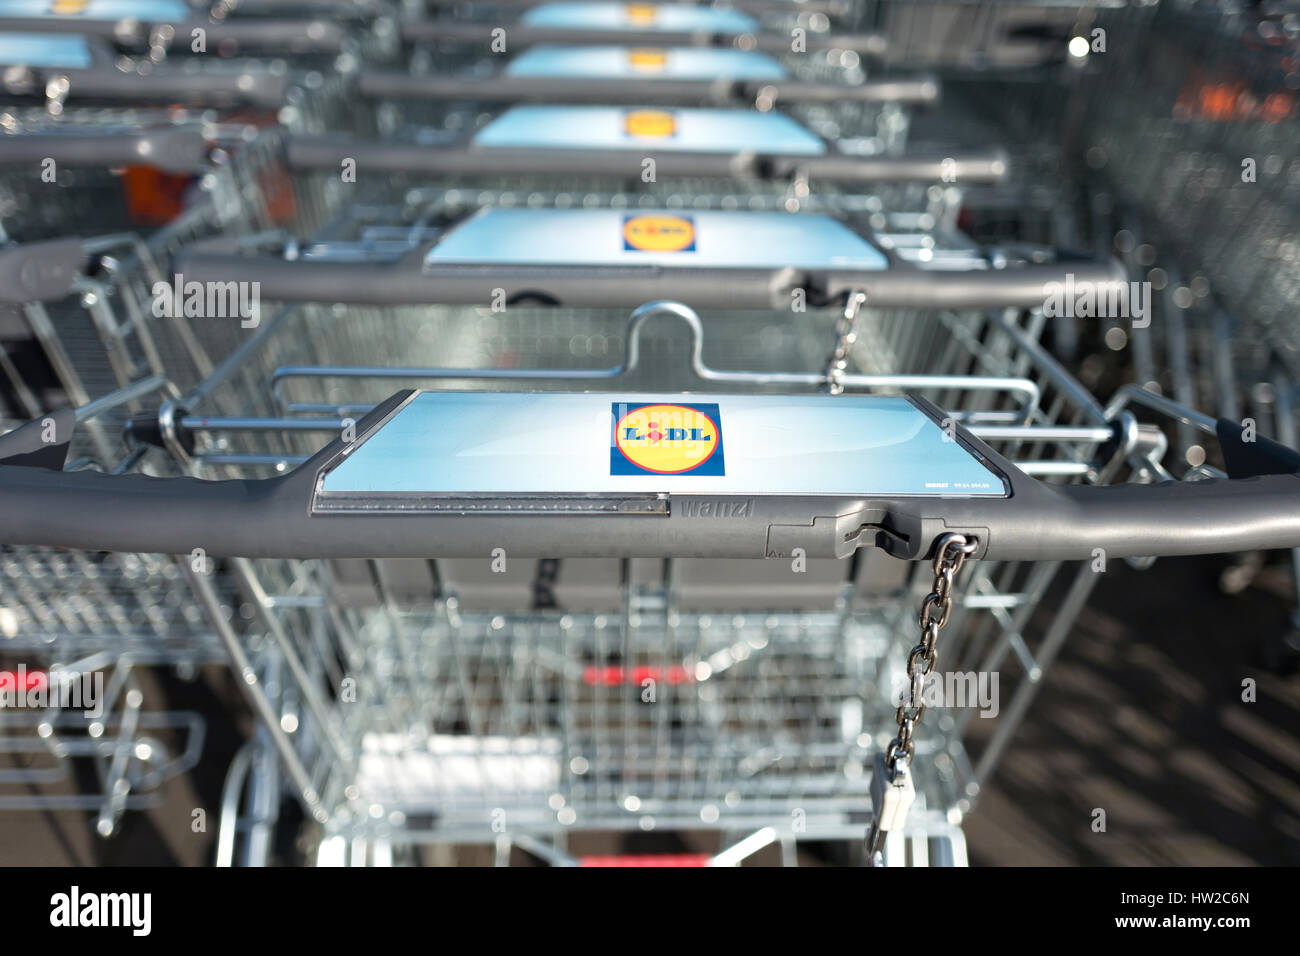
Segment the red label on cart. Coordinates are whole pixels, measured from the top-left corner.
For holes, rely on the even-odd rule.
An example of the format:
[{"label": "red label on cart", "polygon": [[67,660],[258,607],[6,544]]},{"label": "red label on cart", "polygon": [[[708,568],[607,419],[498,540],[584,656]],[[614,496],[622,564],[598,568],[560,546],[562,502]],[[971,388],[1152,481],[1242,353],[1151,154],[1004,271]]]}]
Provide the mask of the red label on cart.
[{"label": "red label on cart", "polygon": [[614,403],[613,408],[613,433],[611,447],[611,475],[725,475],[719,406],[715,403],[695,404],[640,404]]}]

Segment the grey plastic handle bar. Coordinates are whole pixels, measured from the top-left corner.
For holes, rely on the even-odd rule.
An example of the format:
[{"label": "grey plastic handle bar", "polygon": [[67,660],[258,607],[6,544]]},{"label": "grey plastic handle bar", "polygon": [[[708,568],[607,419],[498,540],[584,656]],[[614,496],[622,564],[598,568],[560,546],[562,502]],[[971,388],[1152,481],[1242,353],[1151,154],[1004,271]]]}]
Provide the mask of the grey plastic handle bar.
[{"label": "grey plastic handle bar", "polygon": [[[1006,498],[890,498],[839,496],[709,496],[710,509],[674,506],[681,496],[667,495],[666,507],[656,514],[565,512],[560,498],[531,513],[509,510],[312,513],[312,504],[320,476],[351,450],[341,437],[287,475],[264,479],[214,481],[50,470],[48,453],[38,462],[40,420],[0,438],[0,543],[114,551],[187,554],[199,548],[210,555],[261,558],[485,557],[498,547],[524,557],[783,557],[802,547],[808,557],[845,557],[862,546],[876,546],[902,559],[930,558],[941,535],[956,532],[976,540],[976,558],[1000,560],[1089,560],[1102,548],[1108,557],[1171,556],[1300,546],[1300,453],[1260,438],[1249,466],[1227,479],[1106,486],[1053,486],[1037,482],[959,427],[957,438],[1003,475],[1011,491]],[[402,392],[358,422],[357,439],[364,440],[410,397]],[[1223,423],[1221,440],[1240,434],[1239,424]],[[918,400],[933,418],[939,410]]]},{"label": "grey plastic handle bar", "polygon": [[[812,13],[816,12],[839,16],[847,15],[852,12],[852,4],[846,0],[732,0],[727,5],[737,9],[756,12],[795,13]],[[492,7],[521,8],[539,6],[549,0],[492,0],[488,5]],[[426,9],[457,6],[463,0],[424,0],[423,5]],[[662,5],[698,6],[697,0],[657,0]],[[277,3],[292,3],[296,0],[256,0],[259,6],[264,3],[273,6]],[[582,2],[600,3],[608,0],[578,0]]]},{"label": "grey plastic handle bar", "polygon": [[42,90],[53,76],[65,77],[68,82],[67,99],[71,102],[183,103],[189,105],[222,107],[240,105],[269,108],[282,106],[293,80],[290,76],[260,68],[236,69],[208,69],[195,71],[167,68],[145,75],[105,67],[101,68],[32,71],[38,81],[31,84],[32,89]]},{"label": "grey plastic handle bar", "polygon": [[[272,13],[295,14],[307,9],[317,14],[329,13],[341,19],[366,17],[391,12],[389,0],[240,0],[238,9],[240,14],[266,15]],[[759,2],[788,2],[788,0],[759,0]],[[435,1],[426,0],[426,7]]]},{"label": "grey plastic handle bar", "polygon": [[89,255],[82,240],[77,238],[58,239],[0,245],[0,303],[18,304],[57,301],[69,293],[76,279],[83,274]]},{"label": "grey plastic handle bar", "polygon": [[348,39],[348,30],[344,24],[321,19],[295,20],[289,19],[251,18],[247,20],[228,20],[223,23],[203,21],[178,25],[170,46],[190,46],[193,28],[200,27],[206,31],[206,41],[209,48],[229,50],[230,54],[259,52],[280,55],[291,53],[337,53],[342,51]]},{"label": "grey plastic handle bar", "polygon": [[901,262],[876,271],[739,268],[735,269],[643,266],[424,265],[425,248],[416,249],[394,262],[348,262],[241,255],[206,250],[200,243],[176,255],[174,265],[188,282],[259,282],[261,296],[270,301],[347,302],[365,305],[490,304],[504,296],[507,302],[533,300],[575,307],[636,307],[665,296],[697,308],[788,308],[797,289],[812,303],[832,301],[851,291],[865,292],[867,307],[929,309],[1003,307],[1035,308],[1043,306],[1052,283],[1065,283],[1072,275],[1076,288],[1091,283],[1099,298],[1128,294],[1127,274],[1114,262],[1055,263],[972,271],[923,270]]},{"label": "grey plastic handle bar", "polygon": [[534,103],[679,105],[697,103],[752,105],[761,94],[775,103],[834,102],[843,101],[929,105],[938,101],[941,91],[940,81],[929,75],[872,80],[853,85],[832,83],[806,83],[793,80],[762,81],[722,79],[583,78],[579,77],[534,77],[503,74],[481,77],[449,75],[413,75],[406,73],[373,70],[360,72],[357,89],[364,96],[378,98],[436,100],[472,100],[476,102],[527,102]]},{"label": "grey plastic handle bar", "polygon": [[261,18],[221,22],[204,19],[181,21],[129,21],[120,17],[97,19],[82,17],[0,17],[0,32],[70,33],[107,39],[118,43],[141,45],[161,37],[156,28],[169,26],[173,29],[170,37],[163,37],[167,47],[190,47],[192,40],[192,30],[205,30],[205,43],[211,49],[223,49],[227,55],[237,52],[297,53],[312,52],[328,53],[341,51],[349,35],[344,25],[324,19],[283,19]]},{"label": "grey plastic handle bar", "polygon": [[192,124],[159,128],[135,130],[97,130],[85,132],[23,132],[0,136],[0,165],[31,164],[37,168],[47,159],[53,159],[58,165],[108,167],[132,165],[152,167],[170,173],[189,173],[201,171],[208,160],[208,150],[201,128]]},{"label": "grey plastic handle bar", "polygon": [[[609,44],[663,47],[674,46],[734,46],[743,34],[625,29],[614,30],[561,28],[531,26],[518,22],[505,25],[494,23],[444,19],[409,20],[401,25],[402,39],[409,43],[429,43],[445,40],[463,44],[481,44],[486,52],[494,39],[493,30],[504,29],[509,47],[515,49],[541,43],[560,43],[574,45],[598,45]],[[820,52],[835,49],[855,52],[865,56],[880,57],[888,51],[889,45],[886,36],[873,33],[853,34],[808,32],[805,37],[806,52]],[[791,39],[787,33],[758,32],[744,35],[744,48],[780,53],[790,53]]]},{"label": "grey plastic handle bar", "polygon": [[291,168],[338,170],[342,161],[351,158],[359,169],[388,172],[509,174],[513,173],[617,175],[640,176],[645,159],[652,158],[658,175],[736,178],[788,179],[800,174],[819,180],[859,183],[915,182],[930,183],[996,184],[1007,180],[1009,161],[1005,151],[866,157],[842,155],[798,156],[787,154],[715,153],[685,151],[480,148],[457,146],[443,148],[416,144],[363,142],[345,136],[286,136],[286,159]]}]

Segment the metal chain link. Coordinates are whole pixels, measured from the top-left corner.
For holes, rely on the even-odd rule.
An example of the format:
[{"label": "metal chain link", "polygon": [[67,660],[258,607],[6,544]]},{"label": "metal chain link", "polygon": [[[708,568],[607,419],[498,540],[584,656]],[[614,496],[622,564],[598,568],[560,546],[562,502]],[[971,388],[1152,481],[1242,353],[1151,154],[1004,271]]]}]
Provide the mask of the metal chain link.
[{"label": "metal chain link", "polygon": [[937,666],[937,641],[940,630],[947,624],[952,608],[952,593],[954,581],[966,558],[975,552],[978,542],[956,533],[945,535],[939,539],[933,564],[935,578],[933,589],[923,600],[918,617],[922,640],[908,652],[907,673],[910,683],[910,695],[899,703],[896,713],[898,733],[886,750],[886,764],[891,767],[899,757],[909,765],[914,753],[914,729],[921,721],[926,708],[923,699],[924,682]]},{"label": "metal chain link", "polygon": [[857,319],[859,311],[866,300],[866,293],[859,291],[852,291],[849,295],[843,312],[836,322],[834,347],[828,359],[825,373],[827,393],[834,395],[842,394],[844,390],[843,379],[848,366],[849,352],[857,338]]}]

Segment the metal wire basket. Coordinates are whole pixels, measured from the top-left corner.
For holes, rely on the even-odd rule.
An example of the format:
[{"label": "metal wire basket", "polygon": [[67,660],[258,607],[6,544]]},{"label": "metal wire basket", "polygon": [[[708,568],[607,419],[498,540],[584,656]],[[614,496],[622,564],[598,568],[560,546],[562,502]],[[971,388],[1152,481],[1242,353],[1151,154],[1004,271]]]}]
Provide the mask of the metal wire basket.
[{"label": "metal wire basket", "polygon": [[[1300,344],[1293,316],[1297,300],[1295,235],[1300,227],[1300,167],[1296,160],[1296,95],[1290,83],[1296,41],[1279,28],[1243,15],[1232,6],[1163,4],[1142,45],[1125,44],[1108,70],[1096,74],[1088,95],[1091,163],[1101,169],[1109,187],[1131,213],[1129,251],[1144,243],[1136,268],[1179,261],[1185,282],[1199,276],[1198,299],[1208,294],[1242,325],[1244,335],[1237,336],[1239,361],[1248,365],[1251,340],[1274,342],[1278,359],[1296,374]],[[1117,97],[1115,92],[1139,85],[1149,93],[1141,97]]]},{"label": "metal wire basket", "polygon": [[[289,780],[320,827],[322,861],[349,847],[353,859],[409,859],[416,844],[444,842],[559,846],[574,829],[702,829],[740,837],[772,828],[769,843],[846,837],[860,831],[868,803],[867,755],[887,738],[918,585],[899,566],[865,554],[859,562],[813,561],[805,578],[781,562],[520,560],[498,575],[485,560],[286,562],[237,560],[234,571],[257,596],[255,622],[214,622],[240,666],[280,677],[249,684]],[[184,401],[177,429],[193,438],[191,467],[208,476],[258,475],[288,468],[395,386],[500,387],[502,377],[539,388],[562,388],[566,374],[603,368],[661,320],[643,312],[628,332],[619,313],[512,309],[503,315],[434,308],[395,310],[300,306],[277,313],[265,330]],[[1118,471],[1104,449],[1115,433],[1110,418],[1035,342],[1041,315],[860,313],[854,355],[868,372],[844,378],[846,390],[915,390],[939,400],[1030,472],[1057,480],[1104,480]],[[964,589],[945,653],[954,670],[1001,674],[1002,714],[973,761],[966,748],[977,710],[946,712],[921,741],[925,804],[910,852],[923,860],[935,832],[951,843],[951,827],[969,810],[1097,576],[1090,567],[983,563]],[[794,323],[786,316],[723,313],[703,315],[705,368],[728,370],[728,387],[760,387],[773,372],[803,372],[810,383],[822,380],[824,355],[791,349],[796,342],[832,337],[838,316],[824,311]],[[601,388],[641,379],[672,390],[693,379],[688,344],[660,334],[639,343],[637,367]],[[201,573],[189,575],[209,610],[222,602],[218,586]],[[1042,602],[1054,580],[1069,589],[1051,612]],[[425,361],[442,371],[394,369]]]}]

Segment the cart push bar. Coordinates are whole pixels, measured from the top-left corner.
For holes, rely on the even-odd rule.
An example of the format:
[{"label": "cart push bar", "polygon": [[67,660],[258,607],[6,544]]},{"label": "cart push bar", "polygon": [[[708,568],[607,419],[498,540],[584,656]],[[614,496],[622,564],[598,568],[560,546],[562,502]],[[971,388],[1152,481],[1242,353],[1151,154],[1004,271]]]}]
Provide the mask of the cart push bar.
[{"label": "cart push bar", "polygon": [[[565,72],[576,67],[570,54],[591,55],[600,49],[565,47],[535,71],[516,72],[517,61],[493,75],[416,75],[388,70],[362,70],[348,81],[362,97],[495,103],[532,102],[604,104],[685,105],[700,103],[739,105],[856,102],[930,106],[940,99],[940,81],[930,74],[864,80],[858,83],[807,82],[790,78],[775,61],[756,51],[690,47],[679,52],[707,60],[683,71],[673,66],[676,50],[622,50],[624,58],[662,56],[664,65],[655,71],[633,68],[622,74],[605,62],[597,74]],[[40,97],[60,103],[71,100],[250,105],[258,108],[283,106],[291,88],[310,77],[252,62],[212,69],[158,68],[145,73],[121,69],[111,50],[98,37],[73,34],[53,36],[33,35],[29,42],[0,19],[0,88],[10,95]]]},{"label": "cart push bar", "polygon": [[[225,238],[195,242],[173,258],[173,271],[187,283],[226,288],[255,283],[261,300],[292,302],[347,302],[363,305],[476,305],[540,303],[577,307],[637,307],[654,300],[677,300],[695,308],[786,309],[800,295],[809,306],[853,299],[870,308],[934,310],[970,308],[1042,308],[1055,289],[1072,302],[1075,290],[1087,290],[1095,303],[1125,302],[1130,293],[1126,274],[1119,264],[1086,260],[956,269],[923,268],[885,253],[833,218],[816,214],[705,211],[662,213],[648,211],[512,209],[488,208],[455,226],[433,244],[423,243],[392,259],[331,258],[331,245],[296,247],[295,258],[240,252],[241,240]],[[65,297],[92,255],[85,241],[73,238],[0,246],[0,302],[48,301]]]},{"label": "cart push bar", "polygon": [[390,398],[301,466],[282,476],[242,481],[59,471],[76,419],[68,409],[0,436],[0,543],[128,552],[191,553],[199,547],[212,556],[311,558],[461,557],[490,554],[497,547],[525,557],[716,557],[720,558],[843,557],[871,545],[901,559],[934,558],[936,544],[954,534],[963,536],[974,559],[1037,561],[1091,559],[1100,548],[1110,557],[1189,555],[1300,546],[1300,453],[1262,438],[1243,443],[1237,422],[1218,423],[1229,478],[1185,482],[1053,486],[1034,480],[925,400],[876,396],[466,392],[405,391]]},{"label": "cart push bar", "polygon": [[820,155],[749,152],[664,151],[648,146],[642,149],[612,149],[476,147],[472,145],[443,147],[415,144],[366,142],[348,137],[291,135],[285,139],[286,160],[293,169],[338,170],[343,159],[353,160],[357,168],[388,173],[457,174],[565,174],[640,177],[646,162],[652,159],[658,176],[679,176],[784,180],[798,177],[846,184],[921,183],[997,184],[1007,180],[1010,159],[1005,151],[954,152],[892,156],[859,156],[829,151]]},{"label": "cart push bar", "polygon": [[[400,29],[402,39],[408,43],[426,43],[448,41],[464,44],[480,44],[485,51],[489,49],[496,31],[504,30],[510,48],[521,48],[540,44],[561,43],[575,45],[619,43],[624,45],[729,47],[775,53],[790,53],[792,46],[790,33],[741,30],[737,32],[719,29],[637,29],[633,27],[617,30],[563,26],[548,26],[520,21],[504,26],[492,23],[435,18],[426,20],[413,20],[402,23]],[[847,51],[874,58],[885,56],[889,47],[888,39],[879,33],[822,33],[810,31],[803,36],[803,52]]]},{"label": "cart push bar", "polygon": [[[699,103],[733,105],[855,102],[873,104],[932,105],[941,98],[939,80],[929,75],[863,81],[858,84],[813,83],[787,79],[602,77],[597,83],[588,77],[503,75],[479,77],[420,75],[363,69],[355,78],[355,89],[362,97],[490,103],[549,103],[674,105]],[[146,74],[123,71],[106,62],[74,67],[15,64],[0,81],[0,88],[8,94],[66,101],[240,105],[262,108],[280,108],[298,79],[292,72],[276,71],[254,64],[228,69],[198,70],[168,69]]]},{"label": "cart push bar", "polygon": [[186,174],[200,172],[209,166],[212,150],[201,124],[194,123],[150,128],[89,128],[78,132],[62,129],[53,132],[29,131],[0,136],[0,166],[35,165],[51,160],[62,166],[104,168],[127,166],[147,166],[167,173]]},{"label": "cart push bar", "polygon": [[424,75],[365,69],[358,76],[358,88],[363,96],[379,98],[489,102],[506,102],[687,104],[701,102],[716,104],[753,104],[761,99],[770,104],[856,102],[930,106],[940,99],[941,83],[931,75],[866,80],[858,84],[806,82],[787,78],[752,79],[732,78],[619,77],[610,76],[594,81],[591,77],[499,74],[486,76]]},{"label": "cart push bar", "polygon": [[74,68],[18,65],[0,80],[0,91],[16,96],[39,97],[48,102],[85,101],[104,103],[152,104],[167,105],[177,103],[195,106],[277,108],[283,105],[294,80],[287,72],[276,72],[259,65],[225,69],[188,70],[172,68],[147,74],[123,71],[110,64],[93,64]]},{"label": "cart push bar", "polygon": [[[295,80],[288,71],[271,64],[245,61],[204,63],[196,70],[194,61],[180,65],[147,61],[149,68],[117,55],[109,41],[123,25],[101,21],[84,23],[80,19],[19,21],[0,16],[0,91],[9,96],[44,100],[52,112],[60,112],[66,102],[83,102],[174,105],[281,107]],[[155,28],[152,43],[191,42],[190,31]],[[256,26],[256,35],[281,53],[284,46],[276,42],[277,27],[270,23]],[[203,25],[214,32],[207,40],[215,44],[228,27],[218,24]],[[325,32],[330,35],[338,28],[326,23]]]},{"label": "cart push bar", "polygon": [[203,283],[256,282],[265,300],[351,302],[364,305],[469,304],[539,302],[578,307],[636,307],[653,300],[672,299],[697,308],[788,308],[797,296],[814,305],[861,295],[869,308],[937,309],[999,307],[1040,308],[1055,290],[1088,290],[1097,302],[1127,302],[1130,287],[1117,264],[1084,260],[990,268],[984,261],[970,261],[960,269],[921,268],[889,255],[836,218],[820,214],[763,211],[487,207],[448,228],[433,240],[386,259],[340,257],[331,244],[294,246],[293,257],[241,253],[237,242],[219,239],[194,244],[175,257],[174,268],[188,280]]},{"label": "cart push bar", "polygon": [[[0,31],[16,33],[67,34],[93,38],[129,48],[190,48],[195,30],[202,30],[208,48],[227,51],[224,55],[247,53],[284,55],[288,53],[338,53],[347,47],[348,33],[346,24],[321,18],[299,19],[252,18],[245,20],[216,20],[194,17],[187,6],[178,4],[172,9],[159,8],[152,16],[148,9],[122,7],[122,15],[101,17],[81,15],[50,15],[38,16],[6,15],[7,6],[0,4]],[[93,15],[96,7],[92,4],[87,11]]]},{"label": "cart push bar", "polygon": [[305,302],[346,302],[362,305],[490,305],[495,298],[513,305],[534,302],[573,307],[635,307],[656,299],[670,298],[696,308],[764,309],[787,308],[800,291],[810,305],[833,303],[855,293],[863,294],[868,308],[888,309],[1041,308],[1048,287],[1070,280],[1094,285],[1102,296],[1112,287],[1127,295],[1127,282],[1111,264],[1087,262],[1067,266],[1037,264],[982,271],[945,271],[921,269],[901,262],[879,271],[828,270],[788,268],[679,268],[655,266],[498,267],[452,266],[425,271],[421,267],[424,256],[419,250],[391,264],[322,260],[291,260],[216,252],[188,251],[176,257],[175,269],[188,282],[219,286],[241,282],[256,283],[263,300]]},{"label": "cart push bar", "polygon": [[[853,12],[853,4],[848,0],[730,0],[727,6],[735,9],[758,13],[820,13],[837,16],[846,16]],[[495,8],[528,8],[542,6],[550,0],[491,0],[484,5]],[[702,0],[655,0],[655,6],[703,6]],[[428,9],[458,6],[462,0],[423,0],[423,6]],[[604,4],[609,0],[566,0],[570,3]],[[261,0],[261,2],[275,2],[275,0]]]}]

